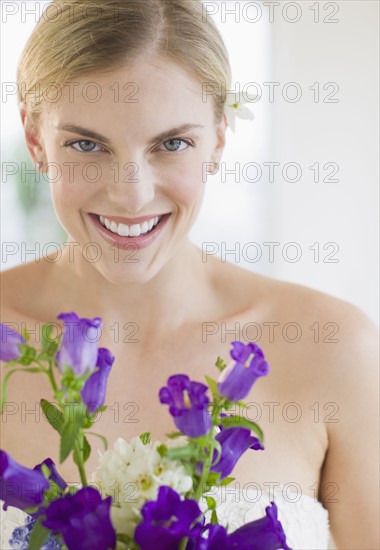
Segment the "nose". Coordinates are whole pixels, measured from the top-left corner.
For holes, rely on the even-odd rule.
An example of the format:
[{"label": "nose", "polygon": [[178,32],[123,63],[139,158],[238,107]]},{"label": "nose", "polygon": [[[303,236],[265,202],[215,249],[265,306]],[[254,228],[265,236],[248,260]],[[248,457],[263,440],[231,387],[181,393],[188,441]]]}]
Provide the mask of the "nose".
[{"label": "nose", "polygon": [[123,205],[125,211],[132,215],[136,215],[144,212],[144,207],[150,203],[153,199],[155,194],[155,175],[152,166],[148,163],[146,159],[139,159],[138,161],[124,160],[117,163],[112,168],[111,177],[108,187],[108,198],[111,203]]}]

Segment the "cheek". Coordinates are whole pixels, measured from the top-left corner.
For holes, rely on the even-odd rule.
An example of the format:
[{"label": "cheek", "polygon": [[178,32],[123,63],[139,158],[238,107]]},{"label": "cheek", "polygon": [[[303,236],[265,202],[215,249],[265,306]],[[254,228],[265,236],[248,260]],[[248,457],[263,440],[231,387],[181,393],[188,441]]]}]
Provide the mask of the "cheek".
[{"label": "cheek", "polygon": [[69,235],[77,240],[83,239],[83,221],[80,213],[81,209],[86,211],[86,206],[92,204],[92,198],[97,191],[97,185],[94,183],[86,182],[81,173],[82,167],[75,167],[75,171],[71,166],[71,172],[69,166],[62,166],[60,171],[53,164],[49,169],[50,192],[55,213],[58,219]]},{"label": "cheek", "polygon": [[97,191],[102,180],[98,176],[98,169],[90,164],[85,167],[83,165],[75,166],[73,162],[66,162],[60,163],[49,163],[49,177],[51,192],[53,200],[56,205],[65,205],[73,207],[84,205]]},{"label": "cheek", "polygon": [[188,159],[184,160],[179,159],[175,166],[171,166],[169,170],[165,169],[157,179],[163,184],[164,193],[174,202],[180,206],[189,207],[200,201],[203,197],[205,186],[205,181],[204,168],[206,164],[203,160],[204,156],[200,150],[198,155],[191,155]]},{"label": "cheek", "polygon": [[48,174],[53,200],[58,203],[74,205],[79,205],[96,193],[102,181],[102,174],[103,168],[98,161],[90,158],[86,160],[75,158],[71,152],[57,143],[53,143],[50,147],[46,146],[46,155],[49,160],[48,165]]},{"label": "cheek", "polygon": [[202,199],[204,191],[204,184],[202,181],[202,168],[196,170],[196,166],[190,167],[185,167],[183,166],[175,173],[166,178],[164,186],[164,192],[167,197],[180,208],[192,208]]}]

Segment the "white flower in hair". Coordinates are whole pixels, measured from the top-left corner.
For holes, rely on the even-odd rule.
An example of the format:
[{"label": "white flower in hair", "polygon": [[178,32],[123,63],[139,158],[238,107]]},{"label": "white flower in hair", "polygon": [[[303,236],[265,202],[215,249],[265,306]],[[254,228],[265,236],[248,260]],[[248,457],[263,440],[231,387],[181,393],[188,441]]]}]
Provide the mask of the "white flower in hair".
[{"label": "white flower in hair", "polygon": [[243,94],[240,92],[235,93],[231,92],[226,93],[225,110],[225,114],[227,119],[227,123],[233,132],[235,132],[236,118],[239,118],[245,120],[254,120],[255,116],[252,112],[246,105],[248,103],[257,98],[257,96],[249,94]]}]

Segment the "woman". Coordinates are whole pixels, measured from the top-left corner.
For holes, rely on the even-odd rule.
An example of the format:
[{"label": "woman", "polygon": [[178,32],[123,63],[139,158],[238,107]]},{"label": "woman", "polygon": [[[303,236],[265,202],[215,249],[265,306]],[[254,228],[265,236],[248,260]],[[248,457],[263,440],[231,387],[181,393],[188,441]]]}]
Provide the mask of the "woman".
[{"label": "woman", "polygon": [[[20,112],[30,155],[49,179],[55,212],[69,236],[58,261],[54,255],[3,272],[2,322],[25,323],[35,340],[42,323],[54,322],[60,312],[76,311],[80,317],[102,317],[103,328],[99,345],[110,349],[117,359],[109,379],[107,401],[109,408],[98,420],[96,430],[112,441],[121,435],[126,439],[148,430],[161,442],[173,426],[158,400],[158,390],[172,373],[185,372],[193,379],[203,381],[205,375],[215,376],[215,357],[229,358],[230,339],[218,337],[210,327],[257,324],[264,328],[260,342],[271,368],[270,376],[256,384],[245,401],[251,405],[240,413],[260,422],[265,434],[266,452],[244,455],[234,470],[235,488],[242,499],[254,482],[263,492],[286,487],[301,498],[285,498],[282,513],[290,515],[284,531],[292,530],[297,548],[325,548],[327,509],[332,533],[338,548],[378,548],[376,482],[376,456],[371,449],[378,436],[376,401],[376,328],[357,307],[311,289],[261,276],[211,257],[204,263],[201,251],[189,241],[188,234],[200,207],[205,186],[204,171],[220,162],[225,142],[226,124],[224,90],[230,89],[230,69],[224,45],[210,18],[203,19],[201,2],[185,0],[128,2],[53,1],[52,17],[41,18],[24,51],[19,66]],[[10,385],[1,445],[17,460],[31,467],[47,456],[57,456],[58,441],[38,411],[39,398],[51,395],[45,380],[34,376],[33,383],[15,377]],[[316,323],[322,326],[331,321],[338,330],[332,341],[317,339],[309,327]],[[282,327],[295,322],[303,328],[304,337],[291,343],[283,336]],[[74,464],[64,463],[59,470],[67,481],[78,481]],[[89,471],[95,469],[97,452],[93,453]],[[214,91],[205,96],[205,83]]]}]

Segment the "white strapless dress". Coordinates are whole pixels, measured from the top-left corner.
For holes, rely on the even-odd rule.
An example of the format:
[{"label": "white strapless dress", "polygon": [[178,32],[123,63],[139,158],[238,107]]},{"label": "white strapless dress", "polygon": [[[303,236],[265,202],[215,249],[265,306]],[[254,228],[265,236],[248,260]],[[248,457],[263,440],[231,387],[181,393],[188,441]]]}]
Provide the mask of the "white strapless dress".
[{"label": "white strapless dress", "polygon": [[[246,489],[240,490],[227,486],[211,490],[208,494],[217,501],[217,511],[219,522],[225,526],[230,533],[246,523],[259,519],[265,515],[265,508],[269,505],[271,500],[275,502],[278,509],[278,518],[281,522],[287,537],[287,545],[294,550],[326,550],[335,548],[330,536],[328,512],[321,503],[308,496],[289,492],[281,486],[277,486],[273,489],[260,492],[253,489]],[[9,540],[14,529],[24,523],[25,513],[15,508],[9,507],[6,512],[1,509],[0,515],[1,539],[1,550],[10,550]],[[202,500],[200,507],[204,510],[206,506]],[[207,513],[206,520],[210,519]]]},{"label": "white strapless dress", "polygon": [[[225,526],[229,533],[247,523],[261,518],[266,515],[265,508],[270,505],[271,501],[275,502],[278,509],[278,518],[282,525],[285,532],[288,546],[294,550],[334,550],[335,546],[330,533],[328,512],[321,503],[309,496],[291,492],[281,485],[277,485],[271,489],[261,489],[262,492],[252,489],[245,489],[239,490],[228,486],[215,489],[209,493],[217,502],[217,513],[219,522]],[[208,512],[206,519],[210,517]]]}]

